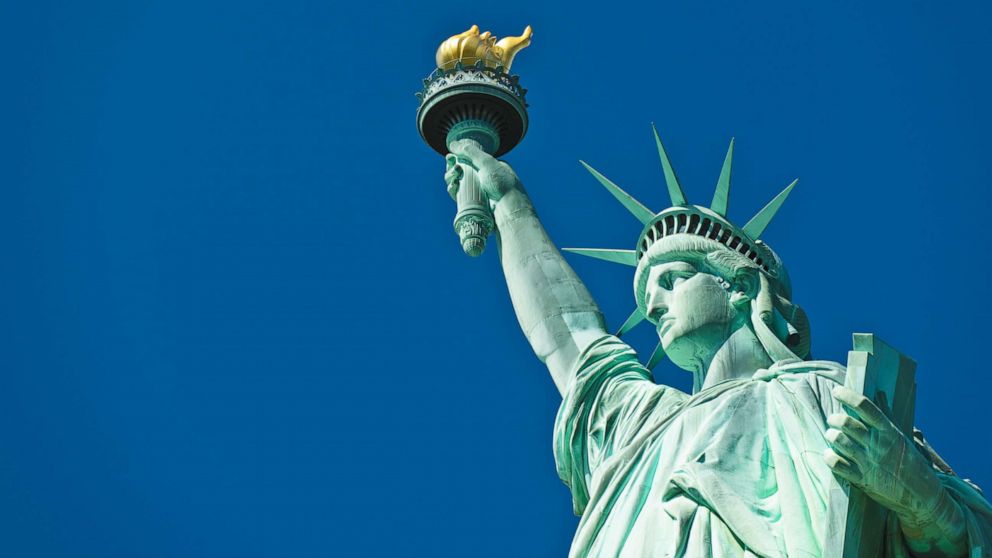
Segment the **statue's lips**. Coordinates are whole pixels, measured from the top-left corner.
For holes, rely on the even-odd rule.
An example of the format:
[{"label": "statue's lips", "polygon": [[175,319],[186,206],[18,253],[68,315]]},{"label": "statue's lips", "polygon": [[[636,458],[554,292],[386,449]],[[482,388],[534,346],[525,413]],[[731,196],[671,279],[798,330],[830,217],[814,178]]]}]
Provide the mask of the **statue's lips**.
[{"label": "statue's lips", "polygon": [[657,329],[659,335],[664,335],[671,327],[674,321],[674,318],[663,318],[660,322]]}]

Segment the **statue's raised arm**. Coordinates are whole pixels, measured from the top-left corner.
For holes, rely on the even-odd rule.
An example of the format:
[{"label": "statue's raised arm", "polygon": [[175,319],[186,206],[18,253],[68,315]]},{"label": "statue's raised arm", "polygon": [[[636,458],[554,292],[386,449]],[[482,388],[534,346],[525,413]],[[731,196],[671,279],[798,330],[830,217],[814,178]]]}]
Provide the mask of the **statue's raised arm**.
[{"label": "statue's raised arm", "polygon": [[[517,176],[510,166],[486,153],[472,139],[452,142],[445,179],[453,198],[463,179],[477,176],[481,187],[493,205],[500,246],[500,259],[515,312],[522,329],[537,356],[546,364],[559,391],[564,393],[568,386],[578,357],[592,342],[606,334],[603,315],[587,289],[549,238]],[[477,172],[465,173],[461,165],[469,165]]]},{"label": "statue's raised arm", "polygon": [[[590,174],[632,215],[641,233],[629,247],[563,249],[632,268],[635,308],[614,336],[607,333],[599,307],[546,233],[522,184],[510,166],[496,159],[517,145],[527,129],[525,91],[507,71],[515,53],[530,42],[531,30],[499,42],[476,26],[443,42],[437,53],[437,66],[419,96],[418,129],[429,146],[446,157],[446,183],[458,206],[454,226],[466,255],[479,256],[495,227],[501,263],[518,321],[537,356],[546,364],[563,398],[554,426],[554,453],[558,474],[572,492],[574,512],[582,516],[571,547],[570,558],[614,556],[887,558],[984,556],[992,554],[992,507],[975,486],[956,476],[912,427],[914,387],[910,359],[869,334],[857,336],[847,364],[812,359],[810,325],[805,312],[794,301],[786,265],[763,239],[765,230],[796,184],[795,180],[740,227],[728,217],[734,143],[732,139],[708,207],[689,203],[656,129],[654,136],[671,206],[654,212],[589,165]],[[665,357],[694,376],[692,393],[655,383],[650,370]],[[619,337],[645,321],[655,329],[659,343],[646,363]]]},{"label": "statue's raised arm", "polygon": [[[603,316],[589,293],[549,239],[514,171],[470,141],[452,142],[445,178],[453,195],[473,179],[493,203],[503,268],[517,317],[535,352],[548,366],[564,399],[555,424],[554,447],[559,476],[571,488],[575,512],[583,515],[572,548],[572,557],[641,554],[646,549],[673,556],[836,556],[865,558],[954,557],[987,552],[992,546],[992,508],[976,488],[938,465],[943,462],[889,419],[892,410],[848,386],[860,372],[835,362],[810,360],[810,327],[805,312],[792,301],[792,288],[784,263],[760,237],[796,183],[792,183],[741,227],[727,218],[733,148],[731,143],[709,208],[687,202],[660,138],[654,133],[672,206],[654,213],[591,167],[592,175],[645,226],[633,249],[576,249],[577,253],[633,267],[636,309],[621,331],[645,321],[653,325],[661,343],[645,368],[627,345],[605,331]],[[649,371],[660,354],[694,375],[692,395],[653,383]],[[881,507],[849,506],[856,489]],[[858,529],[869,520],[874,527],[865,533]]]}]

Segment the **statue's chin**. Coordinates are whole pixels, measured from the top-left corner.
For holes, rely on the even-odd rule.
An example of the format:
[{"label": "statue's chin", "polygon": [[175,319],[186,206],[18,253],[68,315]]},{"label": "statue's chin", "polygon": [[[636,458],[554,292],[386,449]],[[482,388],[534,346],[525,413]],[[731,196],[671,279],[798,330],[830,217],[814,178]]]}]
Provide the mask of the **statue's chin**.
[{"label": "statue's chin", "polygon": [[712,356],[727,340],[727,331],[724,324],[711,324],[673,337],[671,330],[661,337],[661,343],[666,355],[678,367],[691,372],[696,372],[700,370],[708,356]]},{"label": "statue's chin", "polygon": [[662,337],[661,342],[666,355],[678,367],[691,372],[695,371],[700,365],[700,360],[694,355],[698,354],[696,344],[690,335],[683,335],[675,338],[669,339]]}]

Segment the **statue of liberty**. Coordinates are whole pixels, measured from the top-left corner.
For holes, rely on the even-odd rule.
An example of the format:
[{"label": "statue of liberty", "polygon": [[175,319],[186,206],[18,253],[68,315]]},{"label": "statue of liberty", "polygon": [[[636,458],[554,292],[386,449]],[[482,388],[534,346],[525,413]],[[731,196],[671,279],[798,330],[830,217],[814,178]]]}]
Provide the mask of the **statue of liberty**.
[{"label": "statue of liberty", "polygon": [[[591,167],[586,168],[645,226],[634,250],[572,250],[634,268],[635,311],[615,337],[607,331],[601,310],[547,235],[522,184],[510,166],[488,154],[473,140],[450,141],[445,180],[453,197],[467,173],[473,173],[491,204],[499,242],[499,256],[518,321],[535,354],[547,367],[563,399],[554,428],[554,453],[560,477],[572,491],[575,513],[582,515],[569,555],[573,557],[818,557],[828,553],[828,491],[839,483],[850,483],[888,511],[880,556],[974,557],[992,554],[992,509],[977,487],[957,477],[920,436],[910,439],[889,419],[885,401],[873,401],[843,385],[847,367],[834,362],[809,360],[810,328],[804,311],[792,301],[792,289],[783,261],[759,238],[795,184],[790,185],[742,228],[726,219],[733,145],[728,152],[710,207],[688,204],[660,140],[655,133],[672,207],[655,214]],[[661,342],[646,367],[618,336],[645,320],[654,325]],[[664,356],[694,375],[692,394],[653,382],[649,369]]]},{"label": "statue of liberty", "polygon": [[[475,26],[443,42],[436,55],[437,69],[424,82],[417,124],[426,143],[446,157],[448,190],[459,206],[454,223],[466,254],[479,255],[491,230],[497,231],[500,260],[518,322],[538,358],[546,365],[563,399],[554,427],[554,453],[559,475],[572,492],[575,513],[582,516],[569,553],[572,558],[697,557],[992,557],[992,508],[977,487],[958,477],[912,426],[912,362],[869,335],[858,335],[847,365],[810,359],[810,328],[805,312],[793,302],[791,282],[781,259],[760,237],[796,183],[791,184],[741,228],[727,220],[733,150],[732,140],[709,208],[688,203],[658,134],[654,134],[672,207],[654,213],[593,168],[585,167],[644,226],[633,250],[571,249],[576,253],[632,267],[636,308],[614,336],[607,331],[601,310],[550,239],[516,173],[497,157],[515,147],[527,130],[525,91],[508,71],[516,53],[530,43],[532,30],[499,40]],[[644,321],[655,326],[660,343],[645,366],[620,336]],[[692,394],[654,382],[650,370],[664,357],[693,374]]]}]

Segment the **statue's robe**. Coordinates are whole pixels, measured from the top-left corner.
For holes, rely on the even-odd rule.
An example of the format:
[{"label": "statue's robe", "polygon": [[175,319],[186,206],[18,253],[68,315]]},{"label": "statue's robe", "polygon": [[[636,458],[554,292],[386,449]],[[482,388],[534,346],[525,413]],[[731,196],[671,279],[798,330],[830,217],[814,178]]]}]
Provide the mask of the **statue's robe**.
[{"label": "statue's robe", "polygon": [[[566,394],[555,423],[554,448],[559,475],[572,491],[575,513],[582,515],[571,549],[570,557],[729,557],[748,556],[795,558],[820,556],[825,536],[829,488],[837,481],[824,461],[826,417],[843,409],[830,392],[844,381],[845,367],[829,361],[783,361],[748,378],[722,382],[693,395],[653,383],[631,348],[609,335],[595,342],[580,358],[575,379]],[[952,475],[937,472],[967,519],[970,557],[992,555],[992,509],[976,488]],[[884,556],[895,558],[910,556],[893,513],[889,515]]]}]

